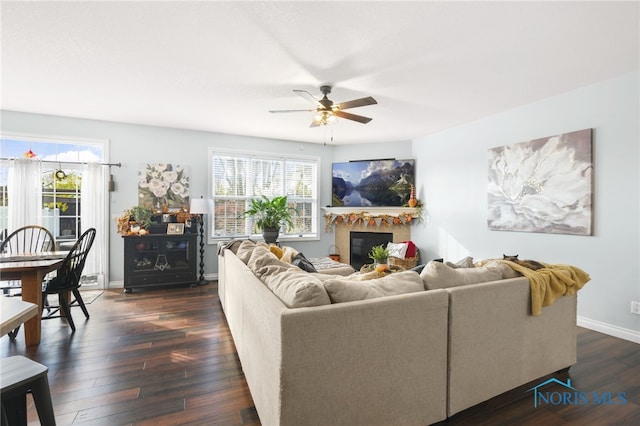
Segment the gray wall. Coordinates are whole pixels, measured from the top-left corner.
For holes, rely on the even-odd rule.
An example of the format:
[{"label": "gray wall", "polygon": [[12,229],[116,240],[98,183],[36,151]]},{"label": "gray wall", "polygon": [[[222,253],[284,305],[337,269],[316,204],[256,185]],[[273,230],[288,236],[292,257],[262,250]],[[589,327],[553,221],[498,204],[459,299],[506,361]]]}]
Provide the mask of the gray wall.
[{"label": "gray wall", "polygon": [[[208,177],[207,170],[208,164],[207,154],[210,147],[288,154],[295,150],[296,154],[320,157],[320,206],[328,204],[331,199],[331,187],[323,183],[331,178],[332,147],[316,144],[296,143],[258,138],[167,128],[136,125],[5,111],[1,111],[2,132],[84,139],[109,139],[110,163],[122,162],[122,168],[111,168],[116,184],[116,191],[110,194],[109,282],[117,284],[123,280],[123,240],[116,232],[115,219],[126,209],[137,204],[137,173],[145,164],[158,162],[181,164],[190,167],[191,185],[191,194],[196,197],[207,194]],[[309,256],[320,256],[328,254],[329,248],[333,243],[333,235],[324,233],[324,221],[320,218],[320,241],[296,242],[290,244]],[[216,247],[208,244],[205,249],[205,275],[210,276],[217,273]]]},{"label": "gray wall", "polygon": [[[191,185],[191,195],[195,197],[207,194],[208,177],[207,172],[208,162],[207,156],[209,147],[287,154],[293,153],[300,155],[320,157],[320,196],[319,207],[331,204],[331,167],[336,146],[295,142],[168,128],[147,126],[6,111],[0,111],[0,118],[3,132],[53,137],[109,140],[109,162],[123,164],[122,168],[111,168],[117,191],[110,193],[109,270],[109,280],[114,286],[121,285],[123,278],[123,255],[124,245],[121,236],[116,233],[116,219],[126,209],[137,204],[137,173],[145,164],[158,162],[180,164],[190,167]],[[363,146],[340,147],[340,157],[337,161],[390,157],[402,146],[403,158],[411,158],[411,143],[407,141],[398,144],[372,144],[363,158]],[[286,242],[309,257],[327,256],[334,241],[332,233],[324,233],[323,211],[319,210],[319,241]],[[208,244],[205,248],[205,276],[214,277],[217,272],[216,246]]]},{"label": "gray wall", "polygon": [[[482,259],[517,253],[521,258],[576,265],[588,272],[592,279],[579,294],[578,312],[582,325],[620,335],[630,332],[640,342],[640,316],[630,313],[630,301],[640,299],[640,249],[639,226],[640,221],[639,150],[639,73],[633,73],[515,109],[504,113],[413,141],[413,154],[417,160],[418,198],[425,202],[428,222],[416,227],[413,237],[428,258],[443,257],[455,261],[467,255]],[[587,128],[593,128],[594,193],[593,198],[593,236],[578,236],[488,231],[486,222],[488,149]]]}]

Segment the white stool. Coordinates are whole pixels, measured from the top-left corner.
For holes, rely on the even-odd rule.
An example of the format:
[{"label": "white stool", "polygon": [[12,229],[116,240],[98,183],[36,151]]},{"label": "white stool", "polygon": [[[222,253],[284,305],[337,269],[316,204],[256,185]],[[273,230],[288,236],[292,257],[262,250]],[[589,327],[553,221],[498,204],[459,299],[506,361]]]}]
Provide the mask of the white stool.
[{"label": "white stool", "polygon": [[0,394],[2,406],[2,426],[18,426],[27,425],[26,394],[31,391],[34,400],[40,421],[42,426],[55,426],[55,418],[50,393],[47,375],[48,367],[22,356],[13,356],[0,360]]}]

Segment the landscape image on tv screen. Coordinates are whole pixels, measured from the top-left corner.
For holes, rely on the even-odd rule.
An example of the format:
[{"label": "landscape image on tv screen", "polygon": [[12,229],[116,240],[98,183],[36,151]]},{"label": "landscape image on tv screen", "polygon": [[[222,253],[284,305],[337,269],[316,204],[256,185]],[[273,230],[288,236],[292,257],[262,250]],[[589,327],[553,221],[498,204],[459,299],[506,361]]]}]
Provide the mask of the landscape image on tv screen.
[{"label": "landscape image on tv screen", "polygon": [[332,207],[362,207],[373,206],[377,207],[396,206],[405,206],[410,196],[411,186],[414,182],[415,175],[414,160],[377,160],[357,161],[341,163],[332,163]]}]

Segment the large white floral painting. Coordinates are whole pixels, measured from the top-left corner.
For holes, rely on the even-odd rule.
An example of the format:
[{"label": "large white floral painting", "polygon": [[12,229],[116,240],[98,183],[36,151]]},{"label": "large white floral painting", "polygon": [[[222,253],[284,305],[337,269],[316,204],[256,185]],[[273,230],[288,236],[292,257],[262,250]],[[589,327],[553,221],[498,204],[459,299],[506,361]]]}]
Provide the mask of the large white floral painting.
[{"label": "large white floral painting", "polygon": [[591,235],[592,229],[592,132],[590,128],[578,131],[516,144],[489,149],[488,218],[488,227],[492,230],[532,232],[579,235]]},{"label": "large white floral painting", "polygon": [[139,205],[149,207],[157,211],[162,211],[165,207],[171,210],[179,210],[189,205],[189,178],[184,166],[164,163],[155,163],[153,164],[147,164],[138,174],[138,185]]}]

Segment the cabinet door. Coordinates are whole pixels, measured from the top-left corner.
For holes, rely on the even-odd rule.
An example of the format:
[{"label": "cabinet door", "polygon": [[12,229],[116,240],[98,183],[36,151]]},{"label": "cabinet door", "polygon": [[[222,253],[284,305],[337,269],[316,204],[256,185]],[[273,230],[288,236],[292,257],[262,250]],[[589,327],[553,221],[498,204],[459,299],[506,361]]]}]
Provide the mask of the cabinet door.
[{"label": "cabinet door", "polygon": [[169,269],[172,271],[181,271],[192,269],[193,261],[191,253],[193,252],[192,239],[185,237],[184,238],[176,237],[164,241],[164,246],[162,251],[165,257],[162,261],[166,261],[165,269]]},{"label": "cabinet door", "polygon": [[158,241],[146,239],[139,239],[131,242],[132,246],[132,258],[130,266],[132,272],[150,272],[158,269],[157,266],[159,252],[161,241]]}]

